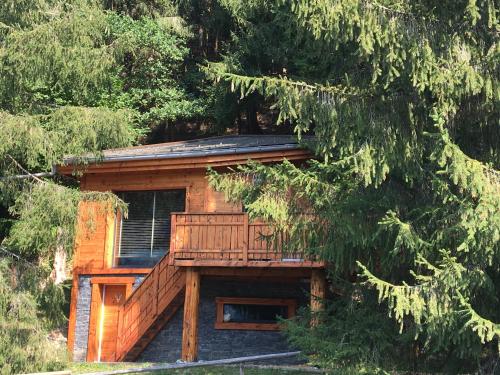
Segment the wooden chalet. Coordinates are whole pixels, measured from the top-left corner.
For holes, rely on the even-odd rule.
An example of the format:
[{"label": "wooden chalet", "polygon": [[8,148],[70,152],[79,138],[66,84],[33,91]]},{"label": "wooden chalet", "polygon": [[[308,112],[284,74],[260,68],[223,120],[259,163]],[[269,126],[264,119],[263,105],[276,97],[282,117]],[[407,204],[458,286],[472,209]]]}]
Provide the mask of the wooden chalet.
[{"label": "wooden chalet", "polygon": [[[262,236],[269,229],[265,223],[250,221],[241,204],[228,204],[222,195],[209,187],[206,176],[208,166],[223,171],[251,160],[273,163],[286,159],[299,163],[309,158],[308,152],[300,148],[291,136],[224,136],[205,139],[108,150],[98,163],[91,163],[79,178],[82,191],[113,191],[129,204],[128,218],[90,202],[81,202],[75,247],[68,341],[68,349],[76,361],[183,361],[207,360],[286,351],[288,346],[279,329],[275,316],[293,317],[297,307],[311,303],[318,309],[318,297],[323,297],[326,289],[323,263],[302,259],[301,254],[285,255],[269,248]],[[57,168],[60,174],[72,174],[74,160],[68,158],[65,165]]]}]

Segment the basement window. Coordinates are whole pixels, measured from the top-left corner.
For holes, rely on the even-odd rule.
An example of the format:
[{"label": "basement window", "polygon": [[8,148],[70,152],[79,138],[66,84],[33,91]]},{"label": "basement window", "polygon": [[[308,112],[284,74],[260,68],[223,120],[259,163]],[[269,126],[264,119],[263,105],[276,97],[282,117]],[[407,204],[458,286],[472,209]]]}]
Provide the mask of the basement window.
[{"label": "basement window", "polygon": [[142,191],[134,191],[118,193],[119,197],[128,203],[128,216],[126,220],[120,213],[116,217],[115,247],[114,266],[119,267],[152,267],[169,251],[171,228],[171,212],[185,212],[185,205],[186,193],[185,189],[176,189],[174,190]]},{"label": "basement window", "polygon": [[258,330],[279,330],[278,317],[286,319],[291,318],[295,316],[296,308],[296,300],[292,299],[243,298],[217,297],[216,302],[217,314],[215,328],[218,329]]}]

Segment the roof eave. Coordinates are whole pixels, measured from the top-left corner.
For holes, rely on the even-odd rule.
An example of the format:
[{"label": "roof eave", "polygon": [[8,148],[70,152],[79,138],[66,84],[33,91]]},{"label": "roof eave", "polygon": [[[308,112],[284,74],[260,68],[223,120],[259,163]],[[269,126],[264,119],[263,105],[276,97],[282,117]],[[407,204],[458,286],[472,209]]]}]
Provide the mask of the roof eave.
[{"label": "roof eave", "polygon": [[[263,146],[241,147],[228,148],[221,150],[202,150],[179,152],[160,153],[147,155],[136,155],[112,157],[104,157],[103,159],[95,158],[94,157],[85,159],[86,162],[91,163],[123,162],[130,161],[140,161],[183,158],[199,157],[221,155],[219,156],[228,155],[261,152],[267,152],[304,149],[295,143],[288,144]],[[69,158],[64,160],[64,165],[68,166],[73,165],[74,161],[82,160],[77,158]]]},{"label": "roof eave", "polygon": [[127,173],[161,171],[166,171],[196,169],[211,167],[216,168],[234,166],[242,164],[246,164],[249,160],[253,160],[264,163],[273,163],[285,159],[292,161],[306,160],[312,157],[310,151],[295,144],[293,146],[283,147],[260,147],[260,151],[255,147],[248,149],[247,152],[242,152],[242,148],[238,148],[230,150],[226,149],[225,152],[209,153],[205,152],[184,154],[180,156],[171,154],[142,155],[140,159],[136,157],[118,158],[109,158],[103,162],[102,160],[84,165],[61,165],[57,167],[57,172],[62,175],[72,175],[76,173],[82,175],[90,173]]}]

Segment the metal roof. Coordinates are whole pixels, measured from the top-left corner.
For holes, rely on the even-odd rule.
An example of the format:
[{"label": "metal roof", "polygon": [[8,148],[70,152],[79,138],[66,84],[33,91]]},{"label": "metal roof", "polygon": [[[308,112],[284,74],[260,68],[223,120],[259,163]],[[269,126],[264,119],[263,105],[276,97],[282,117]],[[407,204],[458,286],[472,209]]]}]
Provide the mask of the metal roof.
[{"label": "metal roof", "polygon": [[[102,154],[103,158],[97,159],[101,162],[112,161],[140,160],[159,159],[193,157],[247,153],[277,151],[304,148],[299,145],[296,137],[292,135],[237,135],[235,136],[223,136],[176,142],[172,142],[148,145],[114,149],[104,150]],[[77,159],[73,157],[69,157],[64,160],[65,164],[71,164]],[[90,157],[86,160],[98,160],[93,157]]]}]

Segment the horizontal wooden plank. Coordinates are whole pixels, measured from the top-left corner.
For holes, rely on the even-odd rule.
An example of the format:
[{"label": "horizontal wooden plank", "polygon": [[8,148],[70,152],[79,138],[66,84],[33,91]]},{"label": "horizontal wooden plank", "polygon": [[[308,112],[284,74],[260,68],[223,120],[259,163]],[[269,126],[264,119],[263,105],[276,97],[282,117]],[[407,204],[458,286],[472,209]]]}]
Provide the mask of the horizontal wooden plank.
[{"label": "horizontal wooden plank", "polygon": [[81,266],[74,270],[75,273],[77,271],[81,275],[117,275],[124,274],[122,275],[133,274],[147,274],[151,272],[151,268],[105,268],[99,267],[101,268],[96,268],[91,266],[89,267],[83,267]]},{"label": "horizontal wooden plank", "polygon": [[135,281],[135,277],[127,277],[113,276],[111,277],[92,277],[91,279],[91,283],[94,284],[94,283],[99,284],[133,284]]},{"label": "horizontal wooden plank", "polygon": [[200,222],[202,223],[196,222],[186,223],[178,222],[177,224],[177,228],[187,227],[191,228],[196,227],[212,226],[231,227],[236,227],[244,225],[241,223],[221,222],[223,223],[210,223],[204,222],[206,223]]},{"label": "horizontal wooden plank", "polygon": [[310,277],[312,270],[309,268],[299,268],[291,270],[284,268],[273,268],[269,269],[263,268],[255,268],[241,267],[237,268],[215,267],[202,267],[199,272],[204,276],[238,277],[249,277],[259,279],[268,277],[273,278],[293,278],[297,279]]},{"label": "horizontal wooden plank", "polygon": [[298,262],[266,261],[245,261],[223,260],[181,260],[174,259],[174,266],[185,267],[256,267],[279,268],[326,268],[326,262],[314,262],[310,261]]}]

